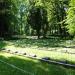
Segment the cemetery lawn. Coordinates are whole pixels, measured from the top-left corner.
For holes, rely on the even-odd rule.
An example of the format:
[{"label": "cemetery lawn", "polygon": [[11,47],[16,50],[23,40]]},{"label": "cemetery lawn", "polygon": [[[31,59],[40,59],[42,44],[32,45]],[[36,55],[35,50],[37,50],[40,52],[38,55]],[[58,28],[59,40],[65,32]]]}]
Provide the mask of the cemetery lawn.
[{"label": "cemetery lawn", "polygon": [[65,54],[66,50],[70,52],[74,52],[75,53],[75,47],[74,49],[75,45],[75,41],[71,40],[73,41],[69,40],[66,40],[62,39],[64,40],[60,39],[31,39],[27,38],[29,39],[17,39],[9,40],[5,40],[5,42],[7,45],[6,44],[5,48],[10,50],[17,51],[15,50],[22,52],[23,51],[27,53],[28,54],[35,54],[40,58],[45,57],[49,57],[54,60],[61,61],[67,61],[69,63],[75,64],[75,54],[72,54],[66,53]]},{"label": "cemetery lawn", "polygon": [[11,54],[3,52],[0,52],[0,60],[4,61],[10,64],[12,64],[21,69],[27,72],[29,72],[29,74],[28,73],[24,73],[21,71],[17,70],[17,69],[10,66],[4,63],[0,62],[0,75],[71,75],[75,75],[75,69],[63,67],[64,66],[55,65],[46,63],[41,61],[28,58],[24,57]]}]

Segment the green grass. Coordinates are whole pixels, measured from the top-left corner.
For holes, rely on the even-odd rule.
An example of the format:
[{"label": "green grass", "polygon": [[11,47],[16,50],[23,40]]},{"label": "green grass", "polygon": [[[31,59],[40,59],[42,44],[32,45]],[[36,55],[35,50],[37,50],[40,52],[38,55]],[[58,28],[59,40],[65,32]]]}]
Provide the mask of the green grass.
[{"label": "green grass", "polygon": [[[59,39],[61,40],[57,39],[16,39],[18,40],[13,40],[5,41],[8,45],[5,47],[12,50],[17,50],[24,51],[28,54],[31,54],[29,53],[34,54],[35,54],[39,57],[50,57],[52,59],[57,60],[61,61],[60,60],[64,61],[65,60],[66,62],[66,59],[68,63],[70,63],[75,64],[75,55],[73,54],[64,53],[60,52],[56,52],[57,50],[60,51],[65,51],[66,49],[73,52],[74,51],[75,53],[75,49],[71,47],[72,48],[66,48],[66,46],[74,46],[75,42],[74,43],[73,39],[71,43],[68,42],[71,40],[63,40]],[[52,50],[54,51],[49,51]]]},{"label": "green grass", "polygon": [[27,47],[35,47],[33,46],[41,48],[42,47],[64,47],[65,45],[65,41],[64,40],[54,39],[19,39],[17,40],[10,40],[8,41],[12,42],[15,46],[24,48]]},{"label": "green grass", "polygon": [[0,49],[4,48],[6,45],[6,43],[4,41],[0,40]]},{"label": "green grass", "polygon": [[[36,60],[35,60],[28,58],[20,56],[16,56],[11,54],[1,52],[0,55],[0,60],[2,60],[14,65],[28,72],[30,72],[35,75],[75,75],[75,70],[70,68],[66,68],[62,66],[49,64],[47,63]],[[13,68],[5,64],[0,62],[0,75],[30,75],[26,73],[27,74],[21,73],[23,72],[16,70],[18,69],[13,69]]]},{"label": "green grass", "polygon": [[31,39],[27,38],[29,39],[19,39],[13,40],[15,39],[11,40],[8,41],[12,42],[15,46],[24,48],[27,47],[33,47],[42,48],[43,47],[50,48],[53,47],[51,48],[56,47],[62,47],[63,48],[69,46],[67,47],[71,47],[75,45],[75,40],[66,40],[58,38],[54,38],[46,39]]},{"label": "green grass", "polygon": [[[72,63],[75,63],[75,55],[74,55],[63,53],[58,52],[54,51],[50,51],[47,49],[54,49],[56,48],[58,50],[64,49],[62,48],[65,47],[66,43],[65,44],[65,40],[55,41],[48,39],[38,39],[40,40],[32,39],[18,39],[20,40],[16,40],[2,41],[0,42],[0,46],[1,46],[0,48],[3,48],[5,47],[12,50],[17,50],[15,49],[19,50],[23,50],[29,54],[29,53],[33,53],[38,55],[38,57],[42,57],[47,56],[53,59],[60,60],[67,60]],[[66,68],[62,66],[50,64],[36,60],[30,59],[25,57],[17,56],[10,54],[1,52],[0,55],[0,59],[16,66],[26,71],[32,73],[30,74],[39,75],[73,75],[75,74],[75,70],[70,68]],[[17,70],[17,69],[12,68],[12,67],[5,64],[1,62],[0,63],[0,75],[30,75],[26,73],[22,73],[22,72]],[[71,49],[72,51],[72,48]]]}]

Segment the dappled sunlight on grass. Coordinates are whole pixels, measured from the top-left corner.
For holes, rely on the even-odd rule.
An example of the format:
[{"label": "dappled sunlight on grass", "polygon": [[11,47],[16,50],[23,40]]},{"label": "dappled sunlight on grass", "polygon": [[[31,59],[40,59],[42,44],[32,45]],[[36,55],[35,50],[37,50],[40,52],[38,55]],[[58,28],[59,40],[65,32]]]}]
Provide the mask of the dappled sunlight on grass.
[{"label": "dappled sunlight on grass", "polygon": [[59,39],[51,39],[53,38],[49,39],[31,39],[27,38],[29,39],[22,39],[10,40],[6,42],[10,45],[14,45],[16,47],[20,47],[24,48],[28,47],[35,48],[60,48],[58,47],[62,48],[69,47],[73,48],[75,45],[75,41],[71,40],[67,40]]},{"label": "dappled sunlight on grass", "polygon": [[[64,47],[64,40],[54,39],[21,39],[17,40],[8,40],[11,42],[16,46],[19,47]],[[62,43],[63,43],[63,44],[62,45]]]},{"label": "dappled sunlight on grass", "polygon": [[8,45],[5,46],[6,49],[13,51],[13,52],[17,50],[18,51],[23,52],[27,52],[25,53],[29,55],[30,54],[36,54],[39,58],[42,57],[40,58],[45,57],[50,57],[52,59],[62,61],[68,61],[68,63],[72,63],[75,64],[75,54],[72,54],[66,53],[66,50],[70,52],[75,52],[75,49],[73,48],[67,48],[65,47],[70,45],[70,42],[74,42],[70,40],[69,41],[67,40],[63,40],[59,39],[61,40],[57,39],[18,39],[16,40],[9,40],[4,42]]},{"label": "dappled sunlight on grass", "polygon": [[7,49],[12,51],[13,52],[17,51],[21,53],[25,52],[27,55],[32,54],[36,54],[39,58],[48,57],[49,57],[53,60],[54,58],[54,60],[65,61],[66,61],[67,59],[68,63],[72,63],[75,64],[75,54],[61,53],[63,52],[51,51],[41,50],[29,48],[23,48],[11,46],[8,46]]},{"label": "dappled sunlight on grass", "polygon": [[3,56],[7,58],[14,56],[15,55],[3,52],[0,52],[0,56]]},{"label": "dappled sunlight on grass", "polygon": [[[68,69],[62,66],[50,64],[37,60],[32,59],[20,56],[16,56],[15,54],[15,56],[11,54],[5,53],[0,53],[0,60],[2,60],[14,65],[28,72],[33,73],[30,75],[34,74],[35,75],[74,75],[75,74],[75,70],[70,68]],[[7,65],[0,62],[0,74],[3,75],[22,75],[20,74],[25,75],[29,75],[31,74],[26,74],[21,72],[16,69],[14,69],[11,67]],[[9,58],[4,57],[6,56]],[[4,71],[6,72],[3,72]]]}]

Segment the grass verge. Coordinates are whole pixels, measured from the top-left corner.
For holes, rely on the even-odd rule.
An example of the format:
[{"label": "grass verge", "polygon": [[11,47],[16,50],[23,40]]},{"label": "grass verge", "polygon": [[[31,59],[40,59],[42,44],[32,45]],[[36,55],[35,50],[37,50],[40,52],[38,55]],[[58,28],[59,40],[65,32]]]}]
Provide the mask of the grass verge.
[{"label": "grass verge", "polygon": [[[64,68],[66,67],[56,65],[50,64],[36,60],[31,59],[20,56],[17,56],[10,54],[2,52],[0,54],[0,59],[4,61],[14,65],[28,72],[30,72],[35,75],[75,75],[75,70],[70,68]],[[15,69],[14,69],[11,67],[5,64],[0,62],[0,75],[28,75],[30,74],[26,74],[19,71]]]}]

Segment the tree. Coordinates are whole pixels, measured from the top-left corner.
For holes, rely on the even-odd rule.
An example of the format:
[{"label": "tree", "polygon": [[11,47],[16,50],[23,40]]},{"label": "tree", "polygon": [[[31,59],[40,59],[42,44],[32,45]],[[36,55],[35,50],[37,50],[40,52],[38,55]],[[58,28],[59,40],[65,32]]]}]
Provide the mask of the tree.
[{"label": "tree", "polygon": [[75,36],[75,0],[71,0],[69,6],[70,6],[67,13],[67,24],[69,25],[66,26],[70,35]]},{"label": "tree", "polygon": [[34,30],[36,30],[38,37],[39,39],[40,35],[40,30],[43,30],[43,36],[45,39],[47,31],[48,26],[47,28],[48,24],[47,17],[47,12],[45,8],[44,7],[34,3],[33,4],[29,12],[28,18],[28,22]]},{"label": "tree", "polygon": [[65,22],[66,16],[66,10],[68,6],[68,1],[70,0],[43,0],[44,3],[46,8],[47,8],[48,15],[49,27],[50,30],[47,31],[50,31],[50,34],[54,35],[52,34],[57,35],[61,35],[59,36],[64,35],[65,35],[66,31],[65,25],[66,26]]},{"label": "tree", "polygon": [[[13,35],[13,34],[21,34],[22,32],[24,32],[24,29],[25,29],[25,23],[26,23],[26,14],[27,14],[27,1],[26,0],[3,0],[3,2],[1,2],[2,4],[1,4],[1,8],[0,9],[2,10],[3,13],[1,13],[1,15],[3,19],[2,19],[2,21],[0,20],[1,22],[0,23],[2,22],[3,23],[2,21],[4,21],[5,20],[5,24],[1,25],[2,27],[0,30],[2,29],[4,32],[2,32],[3,35],[5,34],[5,32],[9,33],[9,34]],[[6,31],[4,31],[5,29]],[[2,28],[4,28],[2,29]],[[3,29],[4,29],[4,30]]]},{"label": "tree", "polygon": [[4,0],[6,1],[2,0],[0,2],[0,36],[4,37],[8,32],[9,27],[10,23],[10,13],[11,5],[11,1],[9,0]]},{"label": "tree", "polygon": [[[37,31],[34,33],[37,33],[39,39],[40,35],[44,35],[43,36],[45,39],[46,35],[54,34],[55,35],[57,34],[64,35],[66,31],[64,30],[66,30],[65,27],[66,26],[65,22],[66,16],[66,12],[69,0],[2,0],[0,1],[4,1],[3,2],[0,7],[1,7],[0,10],[0,17],[2,17],[2,19],[0,21],[1,21],[0,24],[1,22],[0,32],[1,32],[0,34],[4,35],[4,33],[17,34],[25,34],[27,33],[28,35],[28,31],[31,35],[32,31],[34,32],[35,29]],[[72,2],[73,0],[71,1],[70,6],[75,2]],[[68,27],[69,26],[71,25],[67,25],[67,27],[68,30],[69,30],[70,27]],[[67,15],[67,20],[69,20],[68,17]],[[3,21],[5,21],[5,22],[3,25]],[[27,25],[27,21],[28,19],[28,23]],[[68,14],[69,16],[70,11]]]}]

